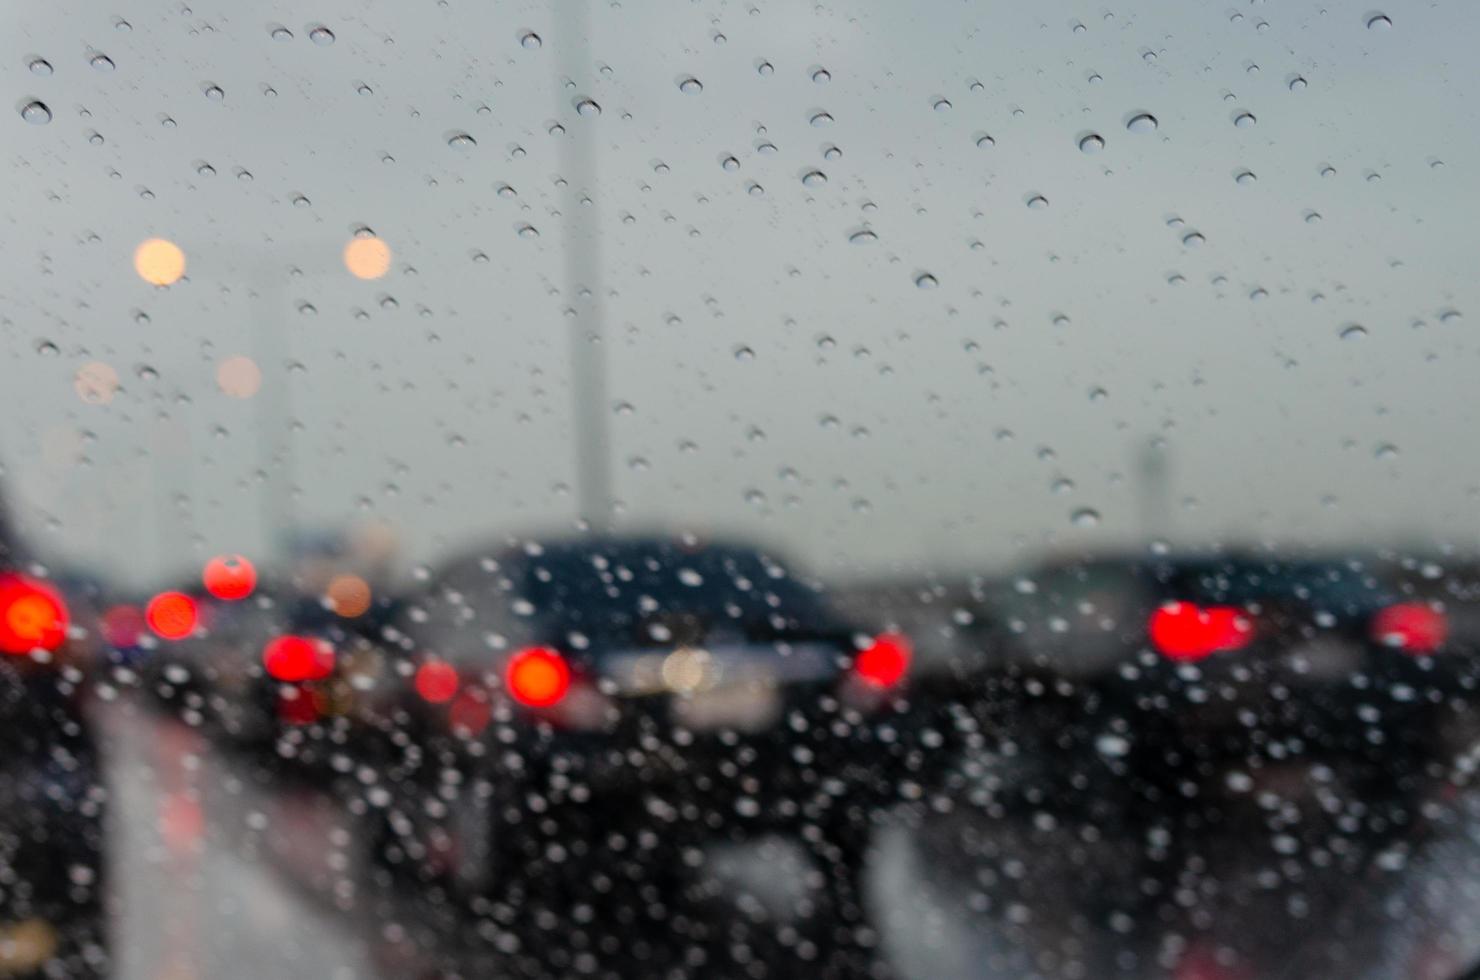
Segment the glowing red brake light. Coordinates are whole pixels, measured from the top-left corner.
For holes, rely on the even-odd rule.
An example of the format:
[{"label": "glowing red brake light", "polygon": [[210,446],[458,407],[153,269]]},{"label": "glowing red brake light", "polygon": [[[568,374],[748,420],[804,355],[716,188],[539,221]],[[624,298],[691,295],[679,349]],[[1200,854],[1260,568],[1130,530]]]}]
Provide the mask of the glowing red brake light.
[{"label": "glowing red brake light", "polygon": [[515,700],[528,707],[541,708],[552,707],[564,698],[570,687],[570,670],[564,659],[556,650],[546,647],[530,647],[513,654],[506,667],[505,680],[508,691]]},{"label": "glowing red brake light", "polygon": [[1383,608],[1373,618],[1371,630],[1373,638],[1379,642],[1415,654],[1427,654],[1438,650],[1447,639],[1448,625],[1444,613],[1428,605],[1417,603],[1404,603]]},{"label": "glowing red brake light", "polygon": [[872,687],[887,688],[898,684],[904,677],[909,667],[912,656],[912,647],[907,637],[897,633],[885,633],[876,636],[868,647],[858,653],[854,660],[853,669],[856,676]]},{"label": "glowing red brake light", "polygon": [[269,641],[263,649],[263,663],[268,673],[273,679],[286,683],[292,683],[321,680],[332,674],[334,663],[333,647],[325,641],[293,635],[284,635]]},{"label": "glowing red brake light", "polygon": [[162,638],[172,640],[184,639],[194,633],[198,620],[198,610],[196,602],[188,595],[178,592],[165,592],[156,595],[146,604],[145,617],[148,627]]},{"label": "glowing red brake light", "polygon": [[48,585],[29,577],[16,574],[0,575],[0,652],[11,655],[26,655],[37,649],[54,650],[64,641],[68,622],[68,613],[64,602],[58,593]]},{"label": "glowing red brake light", "polygon": [[456,669],[444,661],[431,659],[422,663],[417,669],[414,680],[414,685],[418,694],[426,701],[438,704],[450,701],[459,689],[459,680]]},{"label": "glowing red brake light", "polygon": [[1203,607],[1186,601],[1174,601],[1162,605],[1152,614],[1148,626],[1150,638],[1157,650],[1169,659],[1177,661],[1197,661],[1218,652],[1240,649],[1248,644],[1253,636],[1253,625],[1237,608],[1226,606]]}]

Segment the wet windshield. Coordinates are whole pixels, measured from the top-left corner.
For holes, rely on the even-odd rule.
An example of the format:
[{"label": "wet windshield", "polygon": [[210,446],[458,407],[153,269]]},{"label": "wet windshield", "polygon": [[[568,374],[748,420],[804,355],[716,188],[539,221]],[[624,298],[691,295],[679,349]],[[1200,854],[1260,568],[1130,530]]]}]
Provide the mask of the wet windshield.
[{"label": "wet windshield", "polygon": [[0,786],[0,977],[743,978],[1250,980],[1267,977],[1455,979],[1480,961],[1480,460],[1468,451],[1476,398],[1477,5],[1456,0],[1360,7],[1307,0],[1111,4],[635,2],[133,3],[12,5],[7,9],[0,302]]}]

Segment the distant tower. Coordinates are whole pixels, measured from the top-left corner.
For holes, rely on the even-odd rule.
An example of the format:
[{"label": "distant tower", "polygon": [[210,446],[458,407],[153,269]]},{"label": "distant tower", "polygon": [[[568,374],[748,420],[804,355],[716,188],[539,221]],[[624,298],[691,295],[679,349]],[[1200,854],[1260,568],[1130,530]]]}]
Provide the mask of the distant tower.
[{"label": "distant tower", "polygon": [[1140,528],[1144,540],[1169,539],[1172,530],[1168,449],[1164,440],[1159,437],[1154,437],[1143,444],[1138,461],[1140,518]]}]

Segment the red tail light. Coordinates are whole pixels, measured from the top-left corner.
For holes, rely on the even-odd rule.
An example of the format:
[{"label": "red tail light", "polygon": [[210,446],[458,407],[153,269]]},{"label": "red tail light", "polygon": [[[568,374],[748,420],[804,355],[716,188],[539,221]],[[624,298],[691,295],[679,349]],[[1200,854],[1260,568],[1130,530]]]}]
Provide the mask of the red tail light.
[{"label": "red tail light", "polygon": [[1448,625],[1444,613],[1428,605],[1417,603],[1406,603],[1385,607],[1374,616],[1371,629],[1373,638],[1378,642],[1415,654],[1427,654],[1438,650],[1447,639]]},{"label": "red tail light", "polygon": [[424,662],[417,669],[414,680],[414,685],[417,692],[423,699],[431,703],[439,704],[451,700],[459,689],[459,679],[455,668],[444,661],[432,659]]},{"label": "red tail light", "polygon": [[68,614],[64,601],[54,589],[38,580],[18,574],[0,575],[0,652],[11,655],[26,655],[37,649],[55,650],[65,639],[68,622]]},{"label": "red tail light", "polygon": [[1253,625],[1239,609],[1227,606],[1200,606],[1191,602],[1175,601],[1164,604],[1153,613],[1148,624],[1150,639],[1157,650],[1169,659],[1177,661],[1197,661],[1218,652],[1240,649],[1253,639]]},{"label": "red tail light", "polygon": [[912,656],[912,647],[907,637],[897,633],[884,633],[874,638],[871,644],[855,657],[853,668],[855,675],[870,686],[878,688],[889,688],[899,683],[907,673]]},{"label": "red tail light", "polygon": [[175,640],[184,639],[194,632],[198,619],[197,603],[189,596],[179,592],[164,592],[153,597],[145,607],[145,619],[151,630],[164,639]]},{"label": "red tail light", "polygon": [[263,663],[270,677],[281,682],[292,683],[321,680],[332,674],[334,663],[334,649],[325,641],[292,635],[284,635],[269,641],[263,649]]},{"label": "red tail light", "polygon": [[552,707],[563,699],[570,688],[571,677],[569,668],[564,659],[556,650],[546,647],[531,647],[519,651],[511,657],[506,667],[505,680],[508,691],[515,700],[528,707],[541,708]]}]

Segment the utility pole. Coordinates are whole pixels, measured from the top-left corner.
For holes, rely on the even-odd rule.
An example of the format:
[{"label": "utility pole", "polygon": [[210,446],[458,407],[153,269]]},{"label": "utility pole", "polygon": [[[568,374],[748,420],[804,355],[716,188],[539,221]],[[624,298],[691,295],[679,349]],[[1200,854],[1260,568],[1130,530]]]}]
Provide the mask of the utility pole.
[{"label": "utility pole", "polygon": [[[606,353],[603,326],[603,301],[600,284],[600,233],[595,154],[597,116],[588,125],[572,126],[561,144],[561,169],[567,181],[567,199],[562,210],[567,295],[570,303],[569,331],[573,445],[575,453],[575,476],[579,514],[595,532],[606,530],[610,524],[612,504]],[[564,0],[554,6],[557,12],[555,46],[559,53],[555,83],[560,115],[565,115],[572,97],[587,96],[591,86],[589,0]],[[567,90],[567,80],[575,87]]]}]

